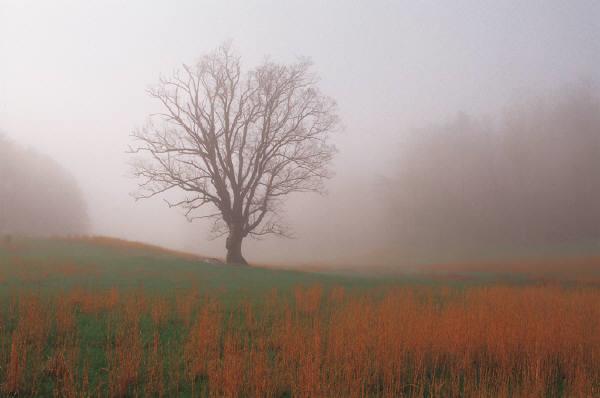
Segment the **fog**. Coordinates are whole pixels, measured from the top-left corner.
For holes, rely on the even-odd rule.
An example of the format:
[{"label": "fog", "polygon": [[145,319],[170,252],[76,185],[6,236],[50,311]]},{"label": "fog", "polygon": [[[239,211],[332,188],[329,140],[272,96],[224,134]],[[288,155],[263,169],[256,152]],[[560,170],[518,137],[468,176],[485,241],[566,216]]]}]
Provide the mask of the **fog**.
[{"label": "fog", "polygon": [[567,89],[557,94],[522,99],[512,104],[495,124],[461,114],[446,124],[434,125],[416,130],[404,139],[396,176],[386,180],[383,188],[388,204],[387,211],[395,216],[393,220],[384,224],[388,229],[388,256],[393,254],[418,261],[457,261],[464,258],[478,259],[502,256],[555,254],[576,248],[587,250],[600,248],[600,99],[595,90],[587,85]]},{"label": "fog", "polygon": [[0,234],[40,237],[63,235],[82,235],[88,233],[89,223],[86,207],[77,183],[69,173],[63,169],[53,160],[30,150],[23,150],[0,135]]},{"label": "fog", "polygon": [[146,94],[146,89],[184,63],[191,63],[226,40],[231,40],[248,69],[266,57],[286,64],[306,55],[313,60],[322,92],[336,99],[344,128],[333,137],[339,151],[334,161],[335,176],[327,182],[328,195],[298,194],[289,198],[285,213],[295,232],[295,239],[267,238],[243,243],[248,261],[284,264],[323,264],[469,260],[501,251],[517,252],[517,248],[535,248],[541,252],[560,245],[581,243],[586,249],[600,241],[599,221],[598,83],[600,79],[600,3],[593,1],[458,1],[454,2],[406,1],[351,2],[273,1],[84,2],[70,1],[44,2],[0,0],[0,130],[20,146],[50,156],[78,182],[88,209],[91,233],[147,242],[212,256],[224,256],[224,239],[208,241],[208,224],[187,222],[179,210],[168,208],[160,198],[135,202],[129,194],[137,188],[128,166],[130,133],[161,107]]}]

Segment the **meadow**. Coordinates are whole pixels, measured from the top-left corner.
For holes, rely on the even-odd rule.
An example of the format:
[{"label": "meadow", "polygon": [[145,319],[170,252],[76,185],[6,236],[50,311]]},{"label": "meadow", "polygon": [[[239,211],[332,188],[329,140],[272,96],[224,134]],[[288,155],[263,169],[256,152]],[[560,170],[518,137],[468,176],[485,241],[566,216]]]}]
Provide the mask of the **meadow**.
[{"label": "meadow", "polygon": [[509,397],[591,397],[600,395],[600,263],[597,259],[574,260],[562,267],[534,263],[429,267],[413,273],[361,275],[350,272],[305,272],[212,264],[194,256],[116,240],[98,238],[62,240],[21,240],[0,246],[0,396],[114,397],[162,396],[289,397]]}]

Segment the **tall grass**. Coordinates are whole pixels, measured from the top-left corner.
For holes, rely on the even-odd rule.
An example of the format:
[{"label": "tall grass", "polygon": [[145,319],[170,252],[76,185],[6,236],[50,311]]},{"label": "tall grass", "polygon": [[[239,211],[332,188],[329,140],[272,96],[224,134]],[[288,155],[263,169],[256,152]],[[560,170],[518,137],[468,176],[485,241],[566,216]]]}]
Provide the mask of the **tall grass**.
[{"label": "tall grass", "polygon": [[600,290],[591,287],[565,288],[557,285],[453,288],[435,287],[387,287],[358,293],[318,286],[295,288],[291,295],[284,291],[270,291],[257,300],[254,296],[225,307],[216,296],[193,290],[172,297],[138,291],[88,291],[80,288],[44,297],[23,293],[2,300],[0,323],[0,389],[2,395],[79,397],[88,396],[259,396],[263,397],[366,396],[398,397],[445,396],[523,396],[599,396],[600,390]]}]

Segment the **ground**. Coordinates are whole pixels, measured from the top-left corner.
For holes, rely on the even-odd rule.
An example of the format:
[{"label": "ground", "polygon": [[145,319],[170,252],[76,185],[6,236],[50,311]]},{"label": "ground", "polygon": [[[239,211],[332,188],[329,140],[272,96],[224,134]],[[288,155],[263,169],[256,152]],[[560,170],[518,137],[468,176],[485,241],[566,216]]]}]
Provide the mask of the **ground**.
[{"label": "ground", "polygon": [[203,258],[146,245],[107,238],[80,238],[74,239],[14,240],[0,246],[0,392],[5,395],[32,396],[349,396],[592,396],[599,393],[600,383],[600,262],[597,258],[576,258],[548,261],[430,266],[408,272],[387,269],[370,272],[313,267],[312,273],[260,267],[238,267],[212,263]]}]

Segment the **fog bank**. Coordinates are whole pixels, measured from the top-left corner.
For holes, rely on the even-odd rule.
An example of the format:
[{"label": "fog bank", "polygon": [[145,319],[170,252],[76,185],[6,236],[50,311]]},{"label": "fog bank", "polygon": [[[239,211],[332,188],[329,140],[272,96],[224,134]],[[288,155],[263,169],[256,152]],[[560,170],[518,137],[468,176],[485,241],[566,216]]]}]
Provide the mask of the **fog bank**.
[{"label": "fog bank", "polygon": [[41,237],[56,236],[81,235],[89,233],[89,220],[80,189],[72,176],[53,160],[32,150],[25,150],[12,143],[0,135],[0,236],[8,235]]},{"label": "fog bank", "polygon": [[578,244],[600,249],[600,99],[597,92],[587,85],[562,90],[561,94],[527,98],[509,105],[495,124],[462,114],[450,122],[414,130],[401,144],[397,165],[397,174],[385,182],[386,201],[389,256],[394,253],[398,258],[440,261],[489,258],[502,252],[543,255],[553,249]]},{"label": "fog bank", "polygon": [[344,129],[333,138],[339,150],[333,165],[335,176],[327,182],[328,196],[294,194],[288,201],[284,212],[297,237],[291,240],[271,238],[243,243],[249,262],[296,263],[371,263],[385,259],[397,264],[429,254],[428,258],[470,258],[478,254],[473,245],[488,253],[502,246],[551,246],[596,238],[595,186],[592,137],[597,123],[592,111],[572,111],[559,103],[571,103],[564,87],[578,87],[581,81],[600,82],[600,2],[586,0],[411,2],[285,1],[179,2],[111,1],[96,2],[0,0],[0,129],[21,146],[49,155],[76,179],[89,210],[91,233],[147,242],[213,256],[224,255],[224,240],[208,241],[209,223],[188,223],[179,210],[169,209],[162,199],[135,202],[129,194],[137,188],[127,163],[131,132],[161,107],[145,91],[183,63],[192,64],[202,55],[230,38],[249,69],[268,55],[276,62],[290,63],[305,55],[313,60],[323,93],[337,100]]}]

